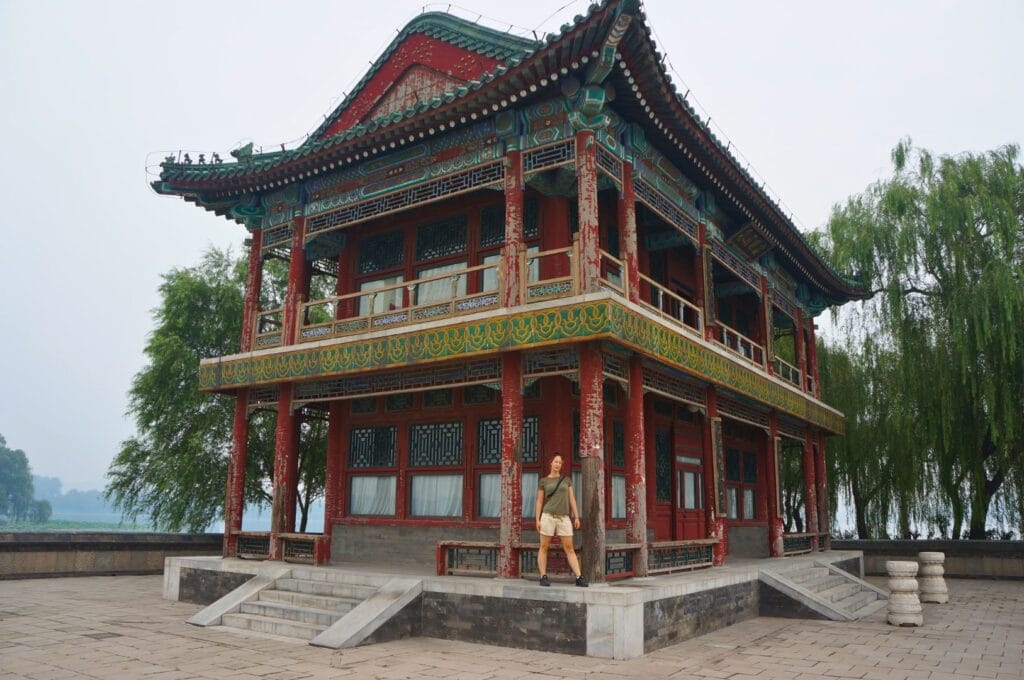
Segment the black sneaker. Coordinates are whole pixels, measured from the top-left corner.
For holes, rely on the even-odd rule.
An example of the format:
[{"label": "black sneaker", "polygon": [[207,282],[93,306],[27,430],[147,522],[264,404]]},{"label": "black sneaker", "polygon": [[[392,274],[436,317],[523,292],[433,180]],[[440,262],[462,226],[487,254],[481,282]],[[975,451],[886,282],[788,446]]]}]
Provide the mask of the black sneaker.
[{"label": "black sneaker", "polygon": [[545,574],[540,577],[539,584],[541,586],[546,586],[544,587],[550,586],[550,582],[549,577]]},{"label": "black sneaker", "polygon": [[589,582],[581,575],[576,578],[575,583],[576,587],[589,587]]}]

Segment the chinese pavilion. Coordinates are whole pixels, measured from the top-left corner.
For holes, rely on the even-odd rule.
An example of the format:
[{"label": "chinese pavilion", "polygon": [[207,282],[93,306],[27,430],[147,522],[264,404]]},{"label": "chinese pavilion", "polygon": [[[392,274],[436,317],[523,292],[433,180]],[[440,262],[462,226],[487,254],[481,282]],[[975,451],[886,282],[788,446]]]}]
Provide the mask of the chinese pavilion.
[{"label": "chinese pavilion", "polygon": [[[303,145],[291,150],[255,154],[251,145],[232,152],[235,162],[168,157],[154,187],[244,225],[252,237],[240,353],[201,361],[201,389],[235,396],[234,444],[228,472],[224,554],[316,562],[435,560],[439,573],[487,573],[512,577],[535,570],[536,547],[531,518],[538,479],[555,453],[565,453],[583,515],[581,553],[585,576],[594,581],[723,563],[727,556],[780,556],[827,546],[829,521],[825,473],[826,437],[843,433],[843,415],[820,401],[814,319],[824,308],[862,295],[858,287],[829,268],[778,206],[744,170],[674,88],[637,0],[605,0],[541,41],[524,39],[440,13],[423,13],[404,28],[349,95]],[[246,533],[241,525],[249,417],[256,408],[277,411],[271,531]],[[309,418],[327,419],[324,534],[295,532],[300,423]],[[780,494],[780,457],[795,447],[802,462],[806,531],[784,535]],[[288,260],[287,294],[281,308],[260,308],[263,265],[270,257]],[[333,295],[310,296],[314,276],[330,278]]]}]

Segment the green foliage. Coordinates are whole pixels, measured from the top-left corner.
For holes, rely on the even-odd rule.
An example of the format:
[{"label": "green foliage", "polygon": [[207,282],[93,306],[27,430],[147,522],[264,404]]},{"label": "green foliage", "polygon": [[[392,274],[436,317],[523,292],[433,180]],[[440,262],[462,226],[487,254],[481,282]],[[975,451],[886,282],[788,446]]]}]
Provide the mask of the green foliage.
[{"label": "green foliage", "polygon": [[15,521],[27,518],[31,512],[33,495],[32,479],[26,454],[20,450],[14,450],[7,448],[5,438],[0,434],[0,517]]},{"label": "green foliage", "polygon": [[1024,174],[1014,145],[982,154],[936,157],[903,141],[893,151],[894,174],[834,210],[825,235],[816,237],[835,267],[855,272],[869,286],[872,298],[848,312],[846,331],[854,340],[845,350],[850,366],[834,356],[821,359],[833,362],[823,386],[850,417],[847,441],[833,447],[850,460],[841,473],[852,494],[856,467],[888,476],[872,510],[866,510],[865,523],[887,518],[884,495],[895,503],[901,527],[909,526],[909,517],[931,518],[938,502],[952,512],[954,536],[968,514],[972,538],[985,538],[985,521],[993,499],[1007,481],[1016,486],[1024,448]]},{"label": "green foliage", "polygon": [[[129,393],[129,414],[135,418],[137,434],[123,443],[107,473],[106,495],[130,522],[146,516],[160,530],[198,532],[223,515],[227,468],[231,453],[234,398],[201,393],[198,388],[199,360],[238,352],[247,262],[235,260],[229,252],[210,249],[196,267],[173,270],[164,276],[160,287],[161,305],[154,313],[156,326],[144,349],[149,362],[135,377]],[[272,412],[251,415],[245,492],[246,502],[260,506],[270,504],[276,417]],[[304,424],[300,461],[302,526],[309,502],[322,493],[324,435],[326,428]],[[268,264],[263,295],[276,303],[284,298],[280,290],[288,273],[273,261]]]},{"label": "green foliage", "polygon": [[29,518],[32,523],[43,523],[48,522],[52,514],[52,508],[50,502],[46,500],[34,500],[31,504],[29,512]]}]

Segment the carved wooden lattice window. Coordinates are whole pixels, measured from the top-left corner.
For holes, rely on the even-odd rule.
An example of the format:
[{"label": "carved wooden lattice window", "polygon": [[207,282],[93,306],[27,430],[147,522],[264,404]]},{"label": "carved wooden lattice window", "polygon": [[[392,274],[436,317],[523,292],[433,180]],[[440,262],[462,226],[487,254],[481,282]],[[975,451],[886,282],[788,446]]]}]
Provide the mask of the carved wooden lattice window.
[{"label": "carved wooden lattice window", "polygon": [[373,413],[376,411],[376,397],[360,397],[351,400],[350,410],[353,415]]},{"label": "carved wooden lattice window", "polygon": [[387,411],[401,411],[411,409],[413,404],[413,395],[410,393],[401,393],[387,396],[386,401],[386,407]]},{"label": "carved wooden lattice window", "polygon": [[532,197],[527,197],[524,202],[524,239],[528,240],[535,238],[539,235],[539,204],[536,198]]},{"label": "carved wooden lattice window", "polygon": [[437,259],[465,252],[467,244],[467,236],[468,220],[463,214],[418,225],[416,237],[416,260],[420,261]]},{"label": "carved wooden lattice window", "polygon": [[452,389],[440,389],[438,390],[432,390],[424,392],[423,403],[425,407],[437,407],[450,406],[452,403]]},{"label": "carved wooden lattice window", "polygon": [[419,467],[457,466],[462,464],[463,454],[463,426],[461,422],[419,424],[411,426],[409,448],[410,466]]},{"label": "carved wooden lattice window", "polygon": [[656,489],[656,500],[667,502],[672,501],[671,486],[671,469],[672,461],[671,430],[662,428],[657,428],[655,434],[655,467]]},{"label": "carved wooden lattice window", "polygon": [[496,392],[494,390],[484,385],[472,385],[464,388],[463,395],[463,405],[470,405],[490,403],[494,401]]},{"label": "carved wooden lattice window", "polygon": [[618,467],[624,467],[626,463],[625,447],[625,429],[623,421],[615,420],[612,424],[612,465]]},{"label": "carved wooden lattice window", "polygon": [[[501,460],[501,445],[502,423],[501,419],[483,419],[478,422],[477,463],[481,465],[500,464]],[[521,442],[523,463],[536,463],[538,459],[539,443],[539,418],[535,416],[523,418],[523,429]]]},{"label": "carved wooden lattice window", "polygon": [[[505,208],[504,203],[483,207],[481,214],[480,241],[480,248],[484,249],[502,245],[505,239]],[[539,234],[539,204],[535,197],[529,197],[524,200],[524,213],[523,236],[524,240],[531,240],[537,238]]]},{"label": "carved wooden lattice window", "polygon": [[368,237],[361,243],[359,255],[358,274],[366,274],[381,271],[394,269],[402,265],[404,252],[403,243],[403,231],[397,230]]},{"label": "carved wooden lattice window", "polygon": [[348,463],[350,468],[394,467],[396,463],[397,426],[386,426],[384,427],[355,428],[351,431]]}]

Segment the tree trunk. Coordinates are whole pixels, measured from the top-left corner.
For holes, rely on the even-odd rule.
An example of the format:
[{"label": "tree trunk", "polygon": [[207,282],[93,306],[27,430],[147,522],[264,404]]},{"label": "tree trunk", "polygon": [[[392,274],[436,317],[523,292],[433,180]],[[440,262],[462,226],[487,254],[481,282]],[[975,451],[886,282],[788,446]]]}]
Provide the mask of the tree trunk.
[{"label": "tree trunk", "polygon": [[971,507],[970,528],[969,539],[974,540],[986,540],[986,524],[988,509],[992,499],[1001,487],[1005,478],[1005,473],[1002,467],[997,470],[991,480],[987,478],[984,467],[985,461],[992,457],[996,452],[994,443],[991,438],[990,433],[987,433],[982,445],[982,455],[975,465],[975,483],[973,487],[974,492],[970,498]]},{"label": "tree trunk", "polygon": [[901,493],[897,500],[898,506],[899,537],[905,540],[911,539],[910,518],[910,501]]}]

